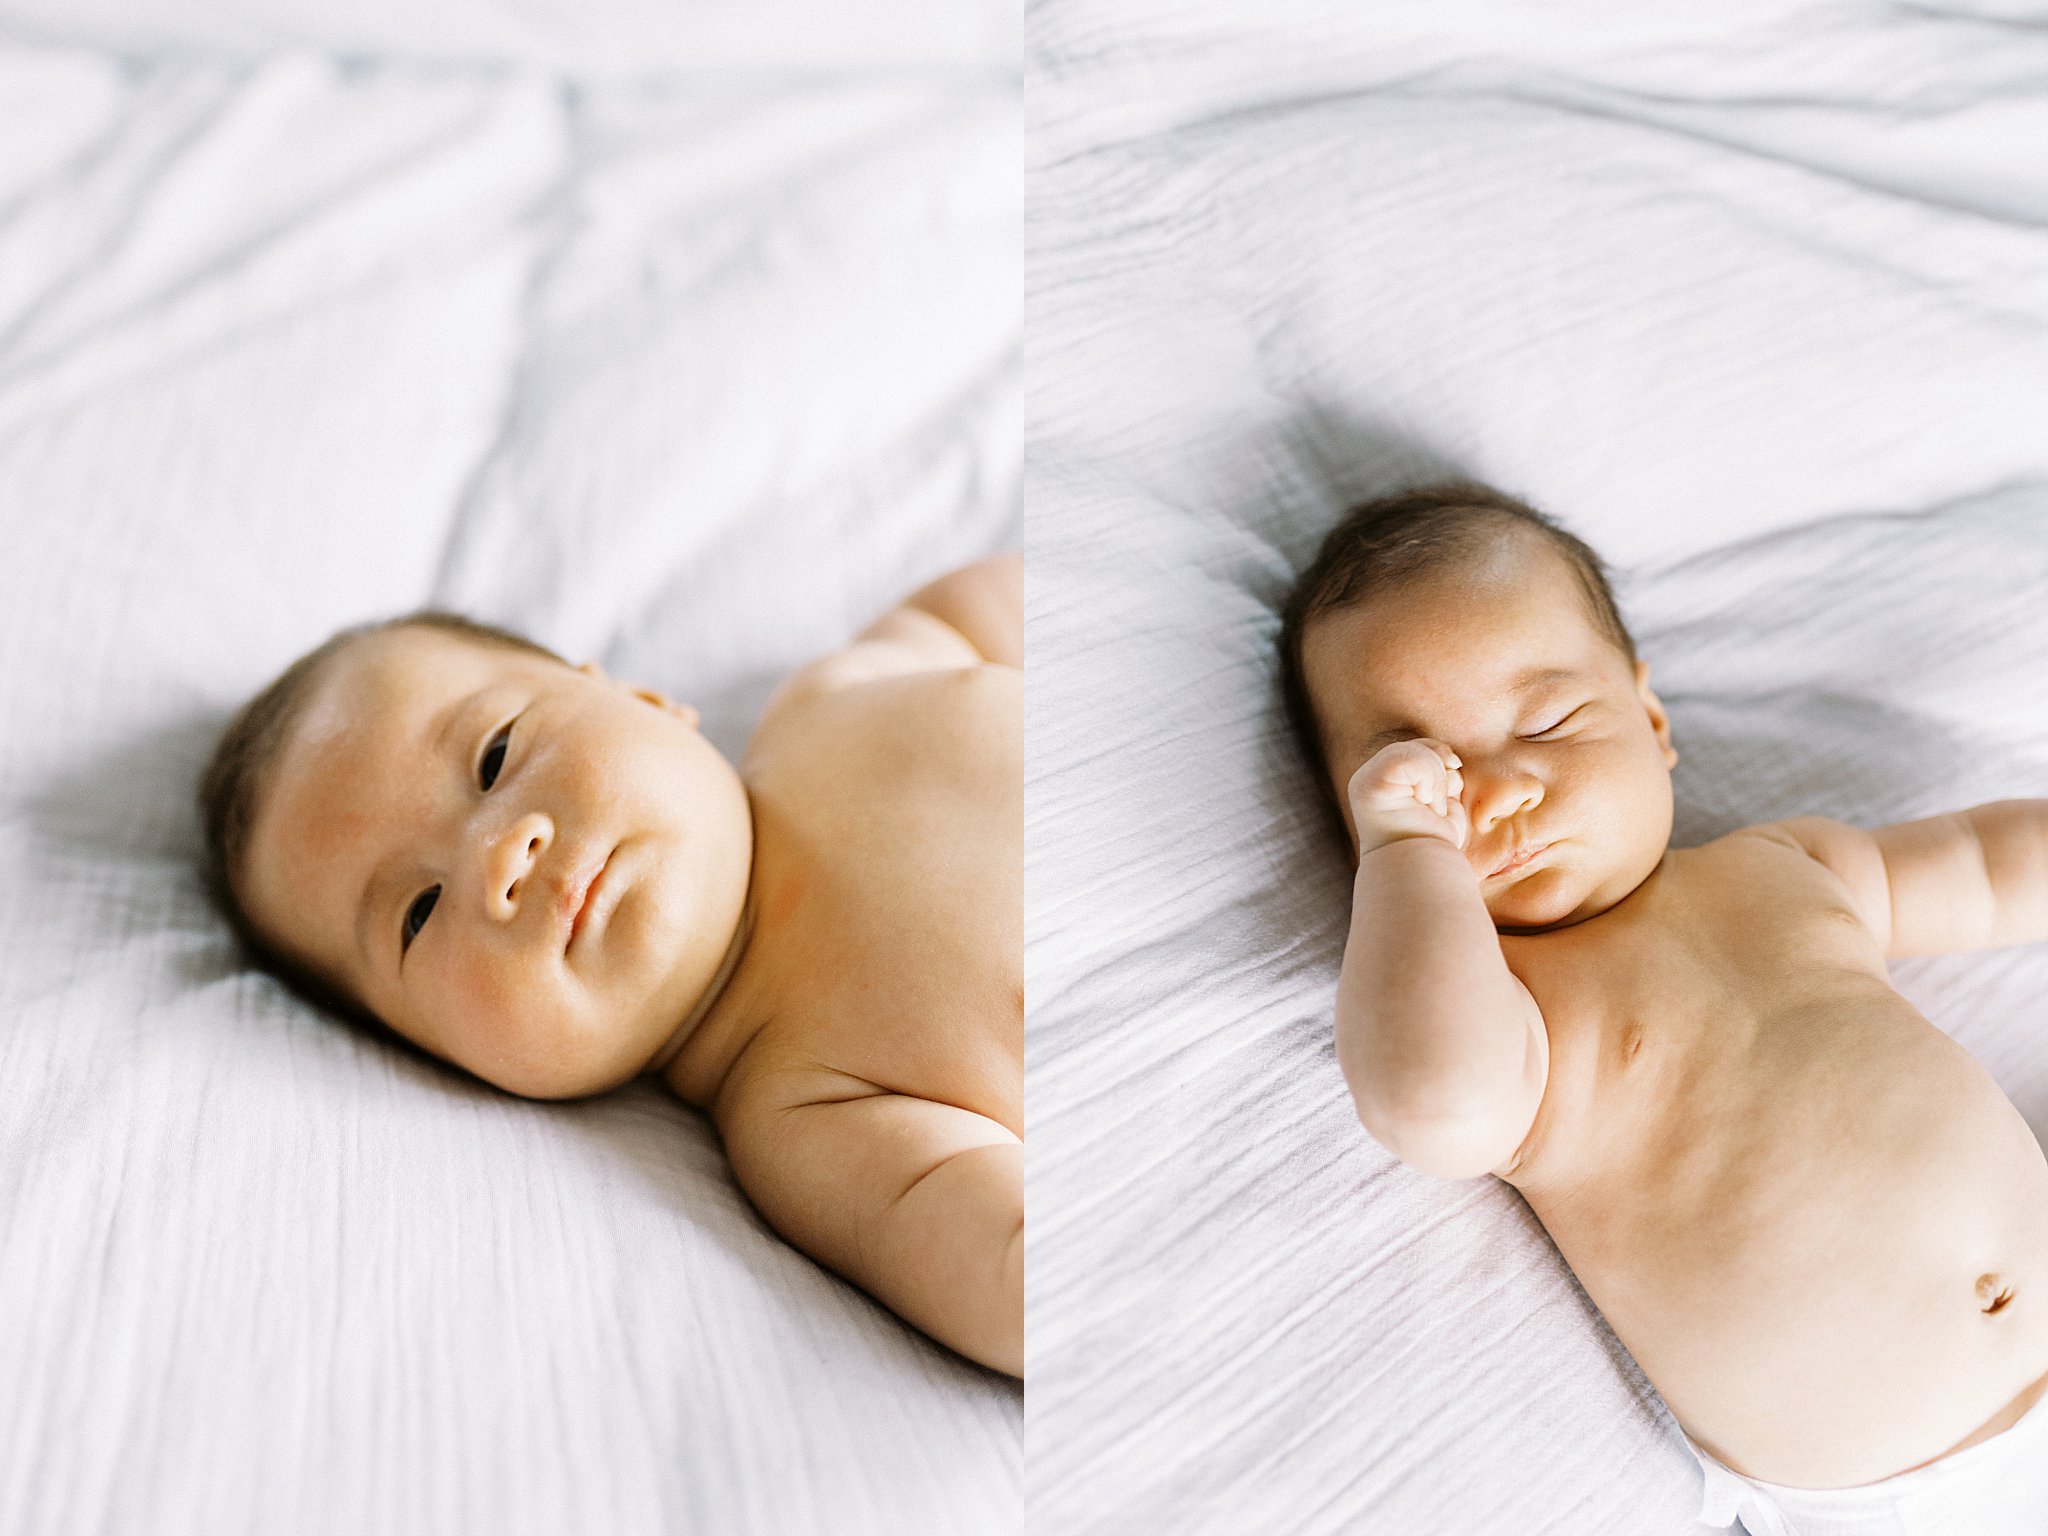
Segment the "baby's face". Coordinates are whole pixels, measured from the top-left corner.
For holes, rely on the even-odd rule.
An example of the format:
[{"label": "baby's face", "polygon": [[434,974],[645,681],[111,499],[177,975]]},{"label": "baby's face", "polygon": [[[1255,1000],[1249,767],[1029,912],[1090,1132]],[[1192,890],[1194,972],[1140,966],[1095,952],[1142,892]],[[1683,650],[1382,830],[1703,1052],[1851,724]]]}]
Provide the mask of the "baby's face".
[{"label": "baby's face", "polygon": [[269,774],[237,887],[256,928],[417,1044],[510,1091],[545,1098],[598,1092],[632,1078],[666,1044],[720,968],[744,907],[753,846],[747,797],[732,767],[695,729],[695,713],[596,673],[415,626],[367,635],[343,651],[323,677]]},{"label": "baby's face", "polygon": [[[1368,602],[1317,619],[1306,632],[1302,665],[1322,730],[1326,767],[1340,797],[1355,770],[1392,741],[1425,736],[1447,743],[1462,759],[1463,797],[1471,827],[1465,851],[1497,927],[1528,930],[1580,921],[1615,905],[1655,869],[1667,846],[1673,817],[1669,770],[1676,761],[1664,708],[1648,687],[1648,666],[1631,664],[1593,623],[1569,565],[1534,536],[1515,534],[1461,568],[1420,577]],[[1501,865],[1530,850],[1541,850],[1504,872]],[[1343,816],[1356,848],[1356,829],[1347,803]]]}]

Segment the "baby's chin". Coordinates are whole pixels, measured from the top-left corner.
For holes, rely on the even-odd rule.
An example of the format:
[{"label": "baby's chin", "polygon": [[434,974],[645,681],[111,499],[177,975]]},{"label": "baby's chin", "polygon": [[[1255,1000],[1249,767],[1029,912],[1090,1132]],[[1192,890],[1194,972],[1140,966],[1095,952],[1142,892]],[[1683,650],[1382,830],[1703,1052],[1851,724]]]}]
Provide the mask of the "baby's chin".
[{"label": "baby's chin", "polygon": [[1487,897],[1486,905],[1498,931],[1513,933],[1535,933],[1573,926],[1611,910],[1642,885],[1658,864],[1661,854],[1640,870],[1607,868],[1590,873],[1566,863],[1546,865]]},{"label": "baby's chin", "polygon": [[1539,932],[1580,922],[1609,909],[1617,898],[1603,900],[1597,888],[1589,889],[1584,879],[1558,867],[1542,867],[1487,896],[1486,905],[1498,931],[1517,933]]}]

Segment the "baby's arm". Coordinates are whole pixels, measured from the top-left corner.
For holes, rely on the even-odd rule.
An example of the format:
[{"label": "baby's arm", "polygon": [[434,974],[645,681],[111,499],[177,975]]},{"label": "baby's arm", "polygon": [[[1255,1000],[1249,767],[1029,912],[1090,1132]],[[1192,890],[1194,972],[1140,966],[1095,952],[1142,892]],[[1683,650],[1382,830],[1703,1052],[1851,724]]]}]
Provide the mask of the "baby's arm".
[{"label": "baby's arm", "polygon": [[999,554],[946,574],[916,591],[863,632],[859,639],[950,651],[956,664],[989,661],[1019,667],[1023,665],[1023,560],[1020,553]]},{"label": "baby's arm", "polygon": [[881,1090],[858,1096],[751,1110],[723,1129],[736,1176],[767,1219],[795,1245],[856,1283],[915,1326],[968,1357],[1016,1377],[1023,1371],[1023,1146],[996,1120],[949,1105]]},{"label": "baby's arm", "polygon": [[1865,919],[1893,958],[1990,948],[2048,940],[2048,799],[2000,801],[1937,817],[1867,831],[1816,817],[1784,824],[1814,856],[1841,876]]},{"label": "baby's arm", "polygon": [[1338,1057],[1363,1124],[1381,1144],[1418,1169],[1444,1177],[1472,1177],[1510,1165],[1533,1123],[1548,1076],[1548,1041],[1542,1017],[1528,991],[1508,969],[1475,876],[1461,851],[1467,833],[1457,757],[1442,743],[1417,739],[1388,746],[1356,772],[1347,788],[1360,843],[1351,922],[1338,988],[1335,1031]]}]

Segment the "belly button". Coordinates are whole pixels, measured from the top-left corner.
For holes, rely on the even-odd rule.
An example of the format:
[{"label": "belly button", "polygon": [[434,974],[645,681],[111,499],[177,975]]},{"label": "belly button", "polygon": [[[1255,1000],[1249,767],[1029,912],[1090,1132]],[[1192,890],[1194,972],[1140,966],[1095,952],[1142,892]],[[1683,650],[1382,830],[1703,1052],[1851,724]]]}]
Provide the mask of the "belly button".
[{"label": "belly button", "polygon": [[1982,1310],[1986,1315],[2000,1313],[2014,1298],[2014,1289],[1995,1273],[1985,1273],[1978,1278],[1975,1289]]}]

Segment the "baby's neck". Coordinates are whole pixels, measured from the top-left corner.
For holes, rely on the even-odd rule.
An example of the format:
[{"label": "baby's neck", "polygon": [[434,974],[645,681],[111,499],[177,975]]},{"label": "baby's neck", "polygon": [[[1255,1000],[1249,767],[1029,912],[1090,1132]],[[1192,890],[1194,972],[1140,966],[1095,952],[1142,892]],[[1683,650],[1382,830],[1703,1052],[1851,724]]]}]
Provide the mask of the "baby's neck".
[{"label": "baby's neck", "polygon": [[713,1052],[728,1058],[721,1064],[694,1059],[703,1053],[690,1051],[690,1046],[710,1043],[705,1026],[731,990],[733,979],[747,953],[754,931],[753,905],[750,899],[743,909],[726,952],[708,985],[685,1019],[643,1070],[646,1074],[662,1077],[685,1099],[694,1102],[709,1096],[703,1085],[708,1077],[711,1094],[722,1080],[739,1043],[725,1052]]}]

